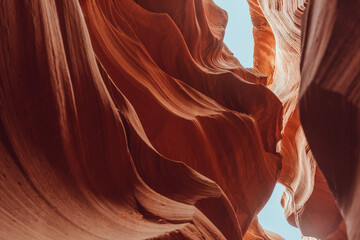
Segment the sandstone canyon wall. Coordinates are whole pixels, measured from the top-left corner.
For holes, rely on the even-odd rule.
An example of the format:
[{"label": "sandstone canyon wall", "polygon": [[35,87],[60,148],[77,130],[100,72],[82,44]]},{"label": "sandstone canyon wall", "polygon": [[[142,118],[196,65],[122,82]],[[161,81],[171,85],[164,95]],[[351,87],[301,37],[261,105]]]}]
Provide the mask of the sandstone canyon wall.
[{"label": "sandstone canyon wall", "polygon": [[349,239],[360,239],[359,201],[360,195],[359,177],[360,135],[360,117],[359,113],[360,101],[360,17],[359,13],[360,1],[343,1],[333,0],[326,3],[319,1],[312,1],[302,22],[302,48],[301,67],[300,112],[301,119],[309,144],[333,194],[344,218],[348,233]]},{"label": "sandstone canyon wall", "polygon": [[0,239],[275,239],[281,237],[262,228],[256,217],[269,198],[277,181],[286,187],[282,202],[289,223],[299,228],[305,236],[330,240],[359,238],[359,204],[356,200],[360,190],[357,177],[359,157],[359,66],[360,58],[358,1],[282,0],[248,0],[254,31],[254,68],[244,68],[223,42],[228,15],[211,0],[0,0]]}]

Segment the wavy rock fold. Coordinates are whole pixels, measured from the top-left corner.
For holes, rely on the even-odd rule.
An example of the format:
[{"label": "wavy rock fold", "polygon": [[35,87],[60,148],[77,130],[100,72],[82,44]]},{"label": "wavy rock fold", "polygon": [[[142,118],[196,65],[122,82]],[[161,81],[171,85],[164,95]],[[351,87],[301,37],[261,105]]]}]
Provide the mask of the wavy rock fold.
[{"label": "wavy rock fold", "polygon": [[359,18],[355,11],[360,5],[350,0],[349,5],[333,0],[328,6],[320,1],[294,1],[248,0],[254,31],[254,68],[244,68],[223,42],[228,15],[211,0],[47,0],[0,0],[0,171],[0,239],[244,239],[283,239],[279,235],[263,229],[258,222],[257,215],[267,202],[277,181],[286,187],[282,202],[289,223],[299,228],[304,236],[325,239],[357,239],[360,233],[357,228],[359,208],[356,198],[360,189],[358,185],[359,137],[358,131],[359,67]]}]

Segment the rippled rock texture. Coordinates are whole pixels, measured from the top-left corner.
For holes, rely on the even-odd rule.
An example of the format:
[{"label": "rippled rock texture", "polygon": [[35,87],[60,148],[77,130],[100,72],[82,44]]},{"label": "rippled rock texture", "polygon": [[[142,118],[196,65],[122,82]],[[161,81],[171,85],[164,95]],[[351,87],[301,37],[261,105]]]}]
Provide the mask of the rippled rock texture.
[{"label": "rippled rock texture", "polygon": [[0,0],[0,139],[0,239],[249,239],[283,239],[278,235],[260,227],[256,217],[269,198],[277,181],[286,186],[282,201],[289,223],[300,228],[304,236],[326,239],[355,239],[359,237],[360,206],[356,200],[360,192],[357,176],[359,157],[359,29],[358,3],[354,1],[302,1],[248,0],[254,29],[254,68],[245,69],[223,43],[227,14],[210,0],[5,0]]}]

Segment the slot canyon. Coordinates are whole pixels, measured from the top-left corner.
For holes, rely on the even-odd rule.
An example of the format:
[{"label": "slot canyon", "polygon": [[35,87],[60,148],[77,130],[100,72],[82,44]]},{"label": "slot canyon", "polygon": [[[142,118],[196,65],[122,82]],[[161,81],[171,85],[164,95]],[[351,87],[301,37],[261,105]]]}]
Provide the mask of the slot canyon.
[{"label": "slot canyon", "polygon": [[228,14],[211,0],[0,0],[0,240],[114,240],[177,239],[282,240],[281,234],[263,228],[256,217],[268,201],[277,183],[284,185],[281,202],[287,222],[300,230],[304,240],[360,240],[360,0],[247,0],[252,23],[254,44],[253,67],[245,69],[223,41],[228,19]]}]

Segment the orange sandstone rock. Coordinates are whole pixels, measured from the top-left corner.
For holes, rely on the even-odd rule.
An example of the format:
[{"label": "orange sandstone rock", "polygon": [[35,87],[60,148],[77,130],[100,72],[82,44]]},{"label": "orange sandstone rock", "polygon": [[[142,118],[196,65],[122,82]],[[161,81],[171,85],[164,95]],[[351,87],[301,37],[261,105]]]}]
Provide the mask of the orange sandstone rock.
[{"label": "orange sandstone rock", "polygon": [[359,24],[360,20],[359,12],[360,6],[359,1],[338,1],[334,0],[325,2],[315,0],[311,2],[304,17],[302,25],[302,50],[300,102],[299,100],[301,122],[313,153],[341,211],[348,233],[349,239],[360,239],[360,220],[359,215],[360,211],[359,200],[359,151],[360,147],[359,140],[359,122],[360,77],[359,73],[360,59],[360,44],[359,40],[360,32]]},{"label": "orange sandstone rock", "polygon": [[[0,239],[283,239],[278,235],[263,229],[259,224],[256,216],[266,203],[277,181],[287,186],[282,201],[288,221],[299,228],[305,236],[327,239],[347,239],[346,228],[351,239],[357,239],[357,184],[356,105],[358,82],[359,45],[356,41],[359,20],[354,11],[359,5],[350,0],[349,7],[334,0],[328,6],[315,0],[310,3],[308,12],[302,17],[308,1],[292,1],[248,0],[254,29],[254,69],[245,69],[223,43],[227,14],[210,0],[159,1],[69,0],[8,0],[0,2],[0,190]],[[332,116],[344,116],[339,121],[339,129],[330,127]],[[309,144],[306,139],[299,118],[298,104],[300,83],[300,115]],[[336,162],[341,156],[347,161],[343,164]],[[341,91],[334,98],[330,90]],[[337,81],[336,76],[353,81]],[[322,9],[329,13],[329,19],[322,14]],[[334,62],[336,70],[329,70]],[[335,45],[335,53],[329,52]],[[319,25],[320,32],[313,30]],[[334,105],[324,106],[327,101]],[[323,108],[325,116],[319,115]],[[324,144],[328,136],[329,145]]]}]

